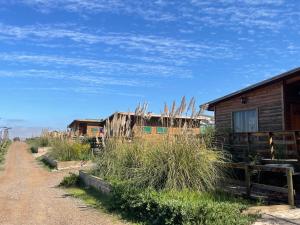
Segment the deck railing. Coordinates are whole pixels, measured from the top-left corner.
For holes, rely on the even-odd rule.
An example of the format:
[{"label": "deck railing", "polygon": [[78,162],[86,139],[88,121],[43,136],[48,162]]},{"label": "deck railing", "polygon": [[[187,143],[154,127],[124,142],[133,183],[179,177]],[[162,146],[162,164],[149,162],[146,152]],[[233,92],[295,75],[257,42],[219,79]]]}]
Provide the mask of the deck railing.
[{"label": "deck railing", "polygon": [[250,155],[260,155],[263,157],[274,159],[277,158],[299,158],[300,136],[300,131],[277,131],[275,132],[260,132],[238,133],[234,133],[230,134],[229,141],[229,145],[236,154],[243,154],[238,156],[244,159],[244,161],[248,161]]},{"label": "deck railing", "polygon": [[[293,182],[293,176],[295,175],[294,170],[294,168],[290,166],[270,165],[252,165],[245,163],[225,163],[224,166],[225,167],[233,169],[241,169],[245,171],[245,178],[244,182],[242,182],[246,187],[246,192],[247,196],[250,196],[253,188],[257,188],[275,192],[287,194],[288,198],[288,201],[289,205],[294,206],[295,204],[295,192]],[[268,185],[252,182],[251,177],[253,171],[264,171],[277,173],[281,173],[285,175],[286,175],[287,183],[286,187],[281,187]]]}]

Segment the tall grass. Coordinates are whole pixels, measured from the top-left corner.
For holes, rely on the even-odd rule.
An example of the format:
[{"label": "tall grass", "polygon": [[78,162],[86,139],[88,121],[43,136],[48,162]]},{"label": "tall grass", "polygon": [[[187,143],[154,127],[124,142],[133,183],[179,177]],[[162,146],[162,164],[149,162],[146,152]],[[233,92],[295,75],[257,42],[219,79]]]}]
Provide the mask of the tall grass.
[{"label": "tall grass", "polygon": [[91,158],[91,149],[89,144],[84,144],[77,142],[70,142],[69,140],[56,138],[57,139],[52,139],[51,144],[51,150],[49,151],[49,155],[55,159],[59,160],[60,161],[83,160],[87,160]]},{"label": "tall grass", "polygon": [[[161,120],[161,124],[165,127],[169,127],[177,126],[182,128],[182,132],[175,136],[166,134],[162,140],[153,142],[143,138],[143,132],[142,127],[145,122],[150,116],[146,112],[147,104],[139,105],[135,111],[137,119],[135,129],[140,128],[140,132],[134,132],[138,135],[132,138],[130,142],[122,135],[113,135],[108,137],[106,141],[106,145],[103,151],[97,159],[97,167],[94,173],[106,179],[129,180],[133,185],[144,188],[151,187],[157,190],[168,189],[181,190],[185,188],[202,191],[214,190],[216,186],[226,175],[218,162],[225,161],[225,156],[221,151],[217,151],[212,143],[213,137],[213,130],[209,131],[206,136],[200,137],[188,132],[190,128],[194,128],[199,114],[201,113],[194,110],[195,101],[193,98],[187,106],[185,98],[183,98],[177,110],[174,102],[170,112],[167,105],[165,105]],[[127,125],[127,121],[122,118],[114,118],[109,125],[110,134],[126,133]],[[187,120],[189,111],[191,120]],[[186,116],[178,120],[182,115]],[[122,125],[126,125],[124,130]]]},{"label": "tall grass", "polygon": [[152,187],[158,190],[165,189],[169,189],[180,190],[185,188],[202,191],[213,190],[225,175],[224,171],[217,162],[224,161],[225,158],[222,152],[207,148],[205,144],[201,143],[199,139],[195,137],[189,137],[182,135],[175,138],[155,143],[139,139],[134,140],[131,142],[124,142],[113,139],[109,141],[104,150],[97,160],[97,168],[95,171],[96,174],[107,179],[128,180],[137,186],[143,188]]}]

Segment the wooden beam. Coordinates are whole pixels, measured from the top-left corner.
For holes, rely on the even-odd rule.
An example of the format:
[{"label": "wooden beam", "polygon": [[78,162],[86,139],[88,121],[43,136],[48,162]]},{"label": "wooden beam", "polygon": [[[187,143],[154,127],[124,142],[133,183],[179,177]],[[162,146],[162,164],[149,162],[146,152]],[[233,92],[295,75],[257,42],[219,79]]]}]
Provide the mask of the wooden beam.
[{"label": "wooden beam", "polygon": [[251,194],[251,172],[248,165],[245,165],[245,176],[246,192],[247,196],[250,196]]},{"label": "wooden beam", "polygon": [[275,152],[273,138],[273,133],[271,132],[269,132],[269,140],[271,155],[271,159],[275,159]]},{"label": "wooden beam", "polygon": [[288,188],[279,187],[275,186],[273,186],[262,184],[256,183],[252,183],[252,187],[257,188],[258,188],[271,191],[282,193],[288,194]]},{"label": "wooden beam", "polygon": [[292,169],[288,169],[286,173],[287,177],[288,193],[288,201],[289,205],[294,206],[295,206],[295,200],[294,198],[295,194],[293,184],[293,171]]}]

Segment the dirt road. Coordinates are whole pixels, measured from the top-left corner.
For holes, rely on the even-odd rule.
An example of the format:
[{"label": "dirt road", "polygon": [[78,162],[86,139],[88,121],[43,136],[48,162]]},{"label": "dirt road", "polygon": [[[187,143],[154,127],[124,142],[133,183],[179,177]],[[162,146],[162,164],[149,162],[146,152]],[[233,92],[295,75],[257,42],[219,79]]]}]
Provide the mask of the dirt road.
[{"label": "dirt road", "polygon": [[0,173],[0,224],[4,225],[89,225],[98,224],[102,225],[123,224],[114,217],[87,207],[79,201],[69,197],[65,197],[65,193],[62,189],[56,188],[64,174],[60,172],[49,172],[40,166],[27,150],[27,144],[20,142],[16,142],[11,145],[7,156],[5,170]]}]

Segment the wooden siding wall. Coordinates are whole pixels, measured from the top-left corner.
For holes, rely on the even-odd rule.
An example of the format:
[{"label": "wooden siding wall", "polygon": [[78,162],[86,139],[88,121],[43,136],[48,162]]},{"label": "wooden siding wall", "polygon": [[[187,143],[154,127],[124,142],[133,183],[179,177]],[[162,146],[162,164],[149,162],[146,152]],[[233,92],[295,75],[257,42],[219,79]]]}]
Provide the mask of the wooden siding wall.
[{"label": "wooden siding wall", "polygon": [[[167,135],[167,134],[172,135],[177,135],[182,133],[182,128],[175,127],[171,127],[167,128],[167,133],[165,134],[161,134],[157,133],[157,126],[149,126],[153,129],[151,129],[151,133],[144,133],[142,128],[139,126],[134,126],[133,131],[134,129],[134,133],[138,133],[142,132],[143,134],[143,138],[150,140],[163,140],[161,139]],[[198,135],[200,134],[200,128],[190,128],[189,131],[191,134]]]},{"label": "wooden siding wall", "polygon": [[[99,136],[99,132],[100,126],[96,125],[87,125],[87,134],[85,134],[89,137],[92,137]],[[97,132],[93,132],[93,129],[96,128],[99,130]]]},{"label": "wooden siding wall", "polygon": [[[101,128],[101,126],[97,124],[100,124],[98,123],[89,123],[77,122],[79,123],[75,123],[71,128],[70,126],[72,135],[74,135],[78,136],[82,135],[90,137],[94,137],[99,135],[99,131],[95,133],[93,133],[92,129],[95,128]],[[83,131],[86,126],[86,133],[83,133]]]},{"label": "wooden siding wall", "polygon": [[[264,87],[260,88],[256,90],[228,100],[223,102],[218,103],[215,107],[215,116],[216,128],[222,130],[228,130],[232,129],[232,113],[236,111],[246,110],[251,109],[258,109],[258,127],[259,131],[280,131],[284,129],[283,112],[283,107],[282,100],[283,102],[282,91],[282,83],[280,82]],[[242,105],[241,101],[241,97],[247,97],[247,103]]]}]

